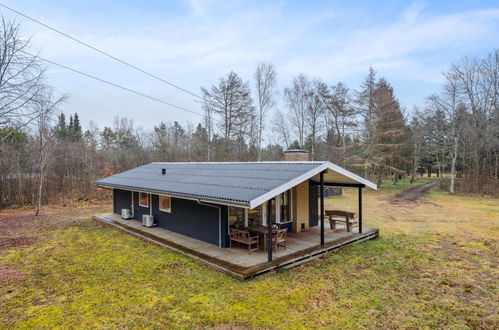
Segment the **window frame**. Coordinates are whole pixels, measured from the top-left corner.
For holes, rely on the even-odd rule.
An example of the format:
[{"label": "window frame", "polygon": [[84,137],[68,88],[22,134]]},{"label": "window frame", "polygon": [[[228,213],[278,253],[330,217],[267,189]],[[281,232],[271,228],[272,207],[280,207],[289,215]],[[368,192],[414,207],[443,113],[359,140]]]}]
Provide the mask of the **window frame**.
[{"label": "window frame", "polygon": [[[149,196],[150,194],[142,192],[139,192],[139,196],[138,200],[139,204],[140,207],[144,207],[149,208],[150,202],[150,196]],[[147,197],[147,204],[142,204],[141,197],[142,194],[145,194]]]},{"label": "window frame", "polygon": [[[167,195],[159,195],[158,200],[158,207],[159,211],[169,213],[171,213],[172,205],[172,201],[171,196]],[[168,198],[170,202],[169,203],[169,209],[163,209],[161,206],[161,198],[164,198]]]}]

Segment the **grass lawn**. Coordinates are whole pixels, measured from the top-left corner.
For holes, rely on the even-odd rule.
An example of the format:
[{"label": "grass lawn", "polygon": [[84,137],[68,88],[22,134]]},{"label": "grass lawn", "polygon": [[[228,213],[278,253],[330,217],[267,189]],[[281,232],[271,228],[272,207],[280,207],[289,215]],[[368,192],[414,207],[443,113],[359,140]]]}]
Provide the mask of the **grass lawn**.
[{"label": "grass lawn", "polygon": [[[387,328],[443,327],[450,328],[495,328],[499,327],[498,308],[498,273],[499,200],[495,198],[452,196],[435,188],[424,198],[415,203],[391,203],[388,197],[409,187],[408,183],[393,186],[388,183],[379,191],[364,193],[364,225],[381,228],[378,239],[349,247],[299,267],[243,282],[219,273],[182,256],[148,244],[114,229],[101,227],[87,218],[92,213],[106,211],[109,204],[77,204],[65,207],[48,207],[43,210],[44,216],[34,219],[27,210],[5,210],[0,212],[0,237],[11,237],[0,244],[0,327],[9,328],[58,327],[174,327],[187,328],[198,327],[301,328],[306,327]],[[327,198],[326,208],[356,209],[356,190],[345,189],[344,196]]]}]

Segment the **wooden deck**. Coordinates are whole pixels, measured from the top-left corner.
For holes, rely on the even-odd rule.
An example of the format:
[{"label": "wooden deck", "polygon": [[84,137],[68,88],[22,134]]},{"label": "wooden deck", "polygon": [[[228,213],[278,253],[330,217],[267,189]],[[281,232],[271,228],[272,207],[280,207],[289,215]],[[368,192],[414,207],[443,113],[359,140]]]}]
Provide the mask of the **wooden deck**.
[{"label": "wooden deck", "polygon": [[[243,248],[220,248],[214,245],[204,242],[158,227],[146,228],[138,220],[124,220],[115,214],[94,215],[94,219],[104,224],[118,228],[133,235],[162,247],[184,254],[218,270],[241,279],[247,279],[280,268],[290,268],[318,257],[328,252],[349,244],[353,244],[378,237],[378,230],[374,228],[364,228],[361,234],[357,233],[358,228],[354,227],[353,232],[347,232],[341,229],[334,232],[326,232],[324,246],[320,246],[320,231],[318,226],[299,233],[288,233],[287,249],[280,248],[273,255],[273,261],[269,263],[267,259],[267,252],[261,251],[248,254],[248,250]],[[325,220],[325,230],[329,231],[329,223]]]}]

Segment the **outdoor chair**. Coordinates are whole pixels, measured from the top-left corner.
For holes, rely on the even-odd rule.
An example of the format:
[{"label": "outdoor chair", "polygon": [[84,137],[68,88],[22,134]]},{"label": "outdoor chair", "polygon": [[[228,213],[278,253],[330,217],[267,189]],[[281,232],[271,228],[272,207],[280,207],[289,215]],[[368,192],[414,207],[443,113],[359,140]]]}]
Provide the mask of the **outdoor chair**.
[{"label": "outdoor chair", "polygon": [[259,241],[258,236],[251,236],[249,231],[232,228],[230,228],[229,233],[230,238],[229,247],[232,248],[232,242],[236,242],[238,247],[242,244],[247,245],[249,253],[250,254],[252,253],[250,252],[258,251],[259,247]]},{"label": "outdoor chair", "polygon": [[[277,251],[278,247],[284,247],[285,251],[286,250],[287,230],[289,229],[285,228],[283,229],[279,229],[273,232],[272,237],[272,249],[273,251]],[[267,251],[268,237],[266,233],[264,236],[264,250]]]}]

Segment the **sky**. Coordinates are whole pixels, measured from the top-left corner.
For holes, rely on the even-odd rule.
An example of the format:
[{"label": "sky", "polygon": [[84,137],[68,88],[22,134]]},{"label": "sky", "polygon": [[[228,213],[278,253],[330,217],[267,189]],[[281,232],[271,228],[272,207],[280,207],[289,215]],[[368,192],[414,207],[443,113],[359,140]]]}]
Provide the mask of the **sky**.
[{"label": "sky", "polygon": [[[499,1],[221,1],[213,0],[145,1],[89,0],[85,1],[39,0],[0,0],[4,4],[197,94],[202,86],[208,87],[217,83],[220,77],[233,70],[254,87],[252,79],[257,62],[270,62],[276,67],[278,78],[277,107],[283,108],[282,91],[299,72],[333,85],[342,80],[351,90],[357,89],[371,66],[391,83],[402,106],[410,113],[414,106],[424,106],[426,97],[438,91],[443,81],[442,73],[464,56],[483,56],[499,48]],[[46,79],[59,95],[68,95],[68,101],[60,108],[65,114],[78,113],[85,128],[91,120],[99,127],[110,126],[115,116],[123,116],[133,119],[135,126],[151,129],[161,121],[197,124],[203,118],[112,87],[48,64]],[[25,37],[31,37],[33,53],[39,51],[43,57],[197,112],[202,113],[199,101],[192,96],[138,72],[13,13],[1,7],[2,16],[19,21]]]}]

